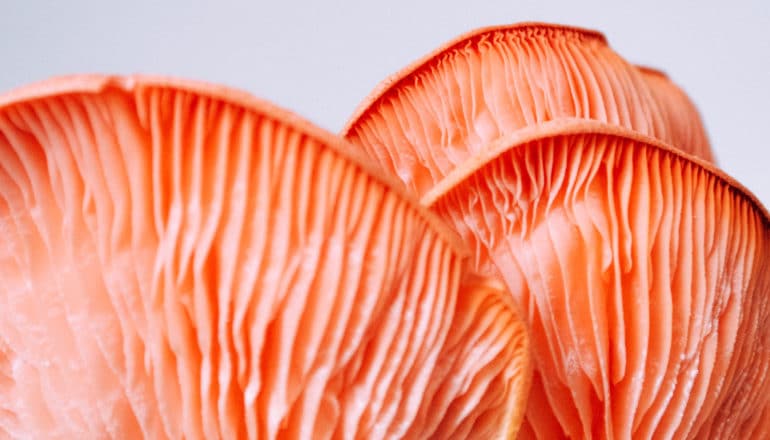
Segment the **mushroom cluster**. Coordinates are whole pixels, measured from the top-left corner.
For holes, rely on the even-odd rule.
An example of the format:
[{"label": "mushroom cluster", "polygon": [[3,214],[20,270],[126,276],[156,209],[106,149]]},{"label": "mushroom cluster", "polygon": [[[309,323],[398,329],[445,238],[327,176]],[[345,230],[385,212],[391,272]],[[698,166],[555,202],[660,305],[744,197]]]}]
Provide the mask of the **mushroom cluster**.
[{"label": "mushroom cluster", "polygon": [[770,438],[770,235],[770,215],[750,192],[717,168],[698,111],[685,93],[660,71],[627,63],[598,32],[565,26],[527,23],[476,30],[452,41],[382,83],[361,105],[338,137],[248,94],[219,86],[163,77],[86,75],[51,79],[0,95],[0,425],[0,438],[189,438],[193,439],[487,438]]},{"label": "mushroom cluster", "polygon": [[720,438],[770,438],[770,326],[770,215],[748,191],[715,167],[701,119],[689,98],[660,71],[631,65],[610,49],[602,34],[572,27],[527,23],[477,30],[451,42],[382,83],[360,107],[342,133],[452,227],[472,250],[475,268],[481,273],[502,278],[522,311],[530,333],[535,374],[520,438]]}]

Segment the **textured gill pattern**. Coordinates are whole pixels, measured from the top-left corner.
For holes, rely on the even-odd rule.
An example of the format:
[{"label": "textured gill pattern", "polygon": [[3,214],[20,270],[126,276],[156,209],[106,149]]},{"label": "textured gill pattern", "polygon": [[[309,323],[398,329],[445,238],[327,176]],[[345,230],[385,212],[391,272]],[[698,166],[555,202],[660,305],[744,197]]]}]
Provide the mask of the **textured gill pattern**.
[{"label": "textured gill pattern", "polygon": [[522,437],[553,438],[754,438],[749,433],[768,432],[770,395],[770,289],[770,226],[752,201],[700,166],[659,149],[627,138],[591,133],[551,137],[513,147],[451,190],[433,206],[475,248],[480,265],[488,258],[496,265],[522,309],[530,326],[535,370]]},{"label": "textured gill pattern", "polygon": [[[433,373],[432,382],[420,398],[420,409],[416,420],[405,437],[446,439],[455,438],[515,438],[523,418],[532,375],[528,332],[508,290],[487,278],[470,277],[458,298],[451,329]],[[440,420],[435,414],[445,414]]]},{"label": "textured gill pattern", "polygon": [[108,89],[98,94],[70,94],[8,106],[0,114],[0,310],[13,312],[0,315],[0,438],[394,438],[406,433],[463,435],[515,417],[523,412],[522,396],[528,383],[529,360],[523,325],[504,298],[509,294],[472,278],[463,288],[462,260],[413,207],[340,154],[268,115],[191,93],[160,87],[138,86],[134,90]]},{"label": "textured gill pattern", "polygon": [[682,146],[689,153],[713,163],[715,159],[711,151],[707,134],[698,110],[687,94],[662,72],[641,66],[640,70],[644,78],[651,89],[657,101],[661,104],[660,109],[664,120],[668,123],[670,131],[670,139],[677,140],[675,146]]},{"label": "textured gill pattern", "polygon": [[[618,125],[664,140],[688,152],[708,151],[708,144],[689,144],[702,141],[698,138],[677,137],[682,131],[676,127],[682,121],[700,120],[698,114],[665,119],[676,113],[662,111],[673,101],[654,94],[640,72],[612,51],[603,39],[595,34],[562,27],[530,26],[484,33],[460,42],[419,68],[415,73],[396,83],[354,121],[345,135],[385,169],[398,176],[408,189],[421,195],[449,172],[494,141],[519,129],[548,121],[566,118],[584,118]],[[681,112],[691,111],[686,106]]]}]

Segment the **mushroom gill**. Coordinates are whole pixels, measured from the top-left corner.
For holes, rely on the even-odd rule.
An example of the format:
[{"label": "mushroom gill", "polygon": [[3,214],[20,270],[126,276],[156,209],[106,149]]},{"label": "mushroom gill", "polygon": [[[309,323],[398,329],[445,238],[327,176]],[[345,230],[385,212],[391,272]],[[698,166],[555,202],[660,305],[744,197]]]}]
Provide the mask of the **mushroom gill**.
[{"label": "mushroom gill", "polygon": [[438,220],[396,189],[343,141],[284,111],[239,92],[215,86],[163,78],[81,76],[53,80],[0,96],[0,310],[0,438],[426,438],[515,436],[523,416],[531,375],[528,335],[510,294],[498,281],[470,274],[463,246]]},{"label": "mushroom gill", "polygon": [[672,81],[663,71],[645,66],[637,66],[652,91],[655,98],[660,104],[660,113],[664,120],[670,123],[669,141],[675,146],[686,146],[686,151],[709,162],[715,163],[716,161],[709,147],[708,137],[700,117],[698,110],[685,92]]},{"label": "mushroom gill", "polygon": [[[712,157],[698,113],[681,90],[668,80],[657,78],[650,79],[650,74],[628,63],[609,47],[603,35],[597,32],[573,27],[535,23],[518,24],[479,29],[458,37],[381,83],[361,104],[342,131],[342,135],[359,146],[379,166],[400,179],[405,187],[420,196],[452,170],[497,140],[526,127],[556,124],[577,118],[600,121],[629,128],[672,144],[686,152],[707,159]],[[676,97],[668,96],[671,91],[679,93]],[[691,105],[671,106],[685,102]]]},{"label": "mushroom gill", "polygon": [[765,415],[770,405],[770,328],[762,324],[770,320],[770,215],[744,188],[705,162],[692,159],[673,148],[625,129],[594,122],[576,121],[551,130],[532,131],[531,135],[488,151],[471,160],[473,166],[458,168],[423,198],[424,203],[449,222],[477,252],[481,267],[487,261],[498,270],[523,310],[531,331],[535,373],[522,438],[754,438],[752,432],[770,427]]},{"label": "mushroom gill", "polygon": [[698,111],[685,93],[661,72],[628,64],[608,47],[600,33],[556,25],[523,24],[478,30],[454,40],[381,84],[359,107],[342,134],[459,232],[473,252],[477,272],[503,277],[530,326],[535,373],[521,438],[753,438],[770,430],[770,330],[763,325],[770,317],[770,222],[767,212],[746,190],[715,167]]}]

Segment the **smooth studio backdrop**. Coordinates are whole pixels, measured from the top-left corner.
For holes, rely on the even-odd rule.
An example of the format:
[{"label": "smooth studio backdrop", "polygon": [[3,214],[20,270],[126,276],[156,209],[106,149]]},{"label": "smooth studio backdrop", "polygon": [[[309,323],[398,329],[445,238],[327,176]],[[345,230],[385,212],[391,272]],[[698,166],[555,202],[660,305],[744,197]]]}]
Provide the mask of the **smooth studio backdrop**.
[{"label": "smooth studio backdrop", "polygon": [[443,0],[356,2],[315,1],[295,2],[282,0],[242,2],[156,1],[56,1],[0,0],[0,91],[59,74],[94,72],[107,73],[154,73],[210,81],[240,88],[294,111],[333,132],[338,132],[361,99],[382,79],[453,37],[476,27],[523,21],[543,21],[577,25],[603,31],[612,47],[629,61],[661,68],[690,94],[703,116],[720,166],[770,206],[770,4],[767,0],[678,2],[668,1],[625,2],[561,1],[452,2]]}]

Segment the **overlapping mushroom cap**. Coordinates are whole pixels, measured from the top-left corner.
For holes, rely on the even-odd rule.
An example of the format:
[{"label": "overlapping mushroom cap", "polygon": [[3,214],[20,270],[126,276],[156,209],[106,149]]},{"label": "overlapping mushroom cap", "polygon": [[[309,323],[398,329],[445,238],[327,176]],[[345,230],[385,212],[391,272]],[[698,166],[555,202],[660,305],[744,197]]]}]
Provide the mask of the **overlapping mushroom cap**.
[{"label": "overlapping mushroom cap", "polygon": [[671,81],[663,71],[644,66],[636,66],[639,70],[651,89],[656,100],[660,105],[659,109],[660,115],[664,120],[669,122],[668,127],[669,131],[667,136],[658,136],[663,140],[674,146],[714,164],[715,160],[709,146],[708,138],[697,109],[684,91]]},{"label": "overlapping mushroom cap", "polygon": [[703,126],[695,108],[681,91],[663,75],[632,66],[611,49],[602,35],[596,32],[573,27],[526,23],[516,25],[480,29],[459,37],[380,84],[361,105],[343,130],[343,136],[362,147],[363,151],[382,168],[397,176],[409,190],[421,195],[447,174],[495,141],[523,128],[559,122],[573,118],[595,120],[629,128],[668,142],[689,153],[710,160],[711,154]]},{"label": "overlapping mushroom cap", "polygon": [[380,86],[353,117],[343,134],[460,232],[474,251],[478,270],[502,275],[530,324],[536,371],[522,438],[765,438],[770,432],[770,330],[763,324],[770,319],[770,222],[767,212],[747,191],[708,163],[712,158],[696,109],[680,89],[659,72],[633,67],[612,52],[598,33],[559,26],[529,24],[480,30],[459,38]]},{"label": "overlapping mushroom cap", "polygon": [[479,250],[479,259],[493,262],[521,306],[530,325],[536,371],[523,438],[764,438],[756,431],[770,429],[770,421],[763,417],[770,406],[770,327],[761,324],[770,320],[770,216],[740,186],[704,164],[687,159],[671,148],[614,126],[576,122],[491,151],[475,170],[450,175],[423,199]]},{"label": "overlapping mushroom cap", "polygon": [[470,275],[456,237],[372,169],[344,142],[277,108],[225,88],[159,78],[90,76],[54,80],[0,97],[0,237],[0,436],[20,438],[411,438],[515,435],[521,421],[530,378],[528,338],[509,293],[495,280]]}]

